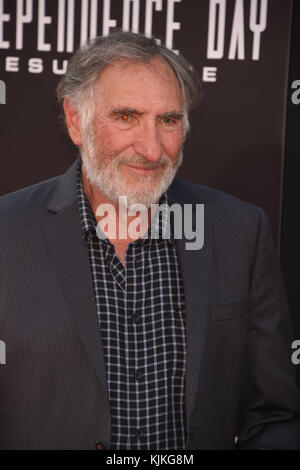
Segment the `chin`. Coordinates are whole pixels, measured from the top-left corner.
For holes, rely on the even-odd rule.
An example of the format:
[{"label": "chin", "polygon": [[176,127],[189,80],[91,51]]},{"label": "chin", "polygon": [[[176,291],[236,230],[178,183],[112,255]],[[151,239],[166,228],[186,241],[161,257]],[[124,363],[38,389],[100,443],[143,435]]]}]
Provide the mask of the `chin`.
[{"label": "chin", "polygon": [[136,204],[142,204],[149,208],[153,204],[158,203],[161,196],[167,189],[175,176],[176,170],[174,169],[170,171],[170,169],[164,171],[159,175],[135,175],[126,173],[126,175],[118,168],[107,167],[103,168],[95,163],[93,160],[85,159],[84,164],[89,182],[94,185],[111,201],[118,204],[120,196],[127,196],[127,207]]}]

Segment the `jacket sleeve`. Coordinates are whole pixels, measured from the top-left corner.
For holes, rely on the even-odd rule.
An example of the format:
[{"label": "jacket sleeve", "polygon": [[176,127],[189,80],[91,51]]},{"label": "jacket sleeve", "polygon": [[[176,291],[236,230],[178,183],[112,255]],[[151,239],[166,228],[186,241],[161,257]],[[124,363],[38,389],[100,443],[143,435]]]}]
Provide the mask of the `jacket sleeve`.
[{"label": "jacket sleeve", "polygon": [[293,340],[292,325],[280,268],[272,238],[270,227],[264,212],[260,208],[260,227],[257,239],[256,252],[251,283],[251,310],[246,362],[245,367],[240,406],[240,417],[238,437],[236,449],[300,449],[300,422],[299,417],[300,401],[299,392],[296,381],[296,369],[291,360],[292,351],[291,346]]}]

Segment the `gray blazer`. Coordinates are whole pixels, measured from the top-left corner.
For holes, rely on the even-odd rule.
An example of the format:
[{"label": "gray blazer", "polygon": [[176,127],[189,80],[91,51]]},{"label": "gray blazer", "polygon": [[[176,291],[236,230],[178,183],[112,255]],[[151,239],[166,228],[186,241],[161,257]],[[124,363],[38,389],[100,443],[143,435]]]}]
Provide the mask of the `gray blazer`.
[{"label": "gray blazer", "polygon": [[[81,236],[75,184],[77,162],[65,174],[0,198],[0,339],[6,343],[6,364],[0,365],[0,449],[89,449],[110,447],[110,412],[105,367],[87,248]],[[267,220],[262,210],[221,192],[175,179],[168,191],[169,203],[204,203],[205,222],[204,247],[197,251],[185,250],[185,240],[176,240],[185,288],[187,324],[186,412],[188,431],[188,449],[278,448],[279,449],[300,448],[299,399],[291,357],[292,332],[284,288]]]}]

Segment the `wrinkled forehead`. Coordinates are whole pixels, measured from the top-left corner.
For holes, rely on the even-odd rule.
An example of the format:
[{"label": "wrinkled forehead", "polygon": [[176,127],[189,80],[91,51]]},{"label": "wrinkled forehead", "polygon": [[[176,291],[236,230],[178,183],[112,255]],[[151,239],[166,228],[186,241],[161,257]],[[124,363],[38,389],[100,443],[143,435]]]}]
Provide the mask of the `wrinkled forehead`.
[{"label": "wrinkled forehead", "polygon": [[154,56],[146,60],[139,60],[135,61],[130,59],[116,59],[103,67],[95,82],[95,89],[106,93],[113,88],[117,91],[120,87],[124,87],[131,83],[140,84],[134,91],[138,94],[141,89],[147,83],[160,81],[161,85],[166,88],[173,88],[182,100],[183,98],[182,94],[183,94],[180,82],[176,74],[170,64],[160,56]]}]

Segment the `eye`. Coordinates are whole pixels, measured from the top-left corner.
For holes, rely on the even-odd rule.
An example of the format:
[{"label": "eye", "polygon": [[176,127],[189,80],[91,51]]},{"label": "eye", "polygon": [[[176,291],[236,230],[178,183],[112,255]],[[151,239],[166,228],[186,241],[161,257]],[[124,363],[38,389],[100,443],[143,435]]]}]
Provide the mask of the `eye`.
[{"label": "eye", "polygon": [[160,122],[164,125],[169,128],[174,128],[178,126],[179,120],[175,118],[169,116],[165,116],[160,119]]},{"label": "eye", "polygon": [[125,123],[130,122],[132,117],[131,115],[126,113],[127,114],[124,114],[120,115],[120,118],[121,122]]},{"label": "eye", "polygon": [[175,122],[174,120],[168,117],[166,117],[162,119],[162,122],[165,124],[169,124],[167,125],[171,124],[174,124]]},{"label": "eye", "polygon": [[114,113],[114,125],[121,130],[129,130],[133,128],[137,123],[137,119],[136,115],[129,111],[125,110],[119,110],[115,112]]}]

